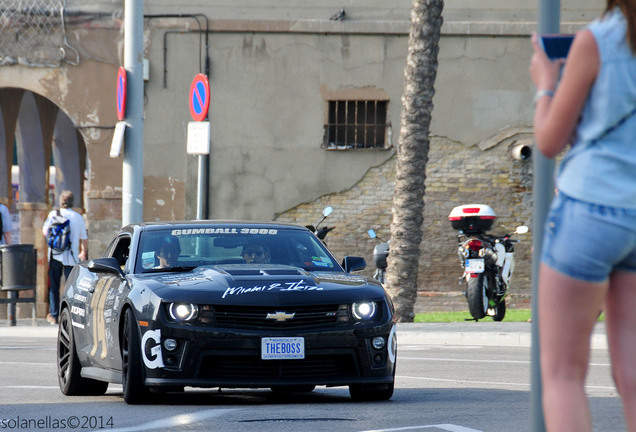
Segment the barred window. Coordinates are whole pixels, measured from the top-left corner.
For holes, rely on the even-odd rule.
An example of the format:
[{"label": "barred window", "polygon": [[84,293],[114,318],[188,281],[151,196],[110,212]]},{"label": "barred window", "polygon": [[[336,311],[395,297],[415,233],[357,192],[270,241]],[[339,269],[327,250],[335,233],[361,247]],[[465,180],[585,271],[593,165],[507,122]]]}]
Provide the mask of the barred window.
[{"label": "barred window", "polygon": [[381,149],[391,146],[386,134],[390,133],[387,114],[388,100],[329,100],[327,122],[325,126],[325,148],[329,150],[368,149]]}]

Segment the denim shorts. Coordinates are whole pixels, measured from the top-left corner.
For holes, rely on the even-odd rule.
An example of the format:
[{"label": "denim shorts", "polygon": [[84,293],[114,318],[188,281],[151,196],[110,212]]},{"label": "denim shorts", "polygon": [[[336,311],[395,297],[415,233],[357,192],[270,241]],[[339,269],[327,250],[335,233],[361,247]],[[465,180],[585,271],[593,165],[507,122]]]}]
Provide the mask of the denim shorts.
[{"label": "denim shorts", "polygon": [[542,248],[541,261],[557,271],[573,278],[593,282],[604,282],[614,270],[636,272],[636,209],[626,209],[594,204],[573,199],[561,193],[554,198],[547,216]]}]

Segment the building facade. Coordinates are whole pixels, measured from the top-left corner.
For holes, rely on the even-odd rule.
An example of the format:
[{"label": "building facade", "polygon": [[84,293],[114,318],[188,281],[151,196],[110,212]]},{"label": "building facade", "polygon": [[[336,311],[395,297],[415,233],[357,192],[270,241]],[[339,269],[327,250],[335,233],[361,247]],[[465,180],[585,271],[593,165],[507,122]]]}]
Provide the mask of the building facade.
[{"label": "building facade", "polygon": [[[372,268],[373,241],[365,235],[369,227],[388,238],[395,171],[395,148],[400,131],[400,113],[408,39],[410,2],[402,0],[387,3],[376,0],[337,2],[329,0],[310,6],[301,1],[264,2],[245,0],[233,2],[145,0],[144,9],[143,220],[188,220],[196,217],[200,158],[186,152],[190,84],[197,73],[206,73],[210,83],[210,154],[206,159],[207,211],[204,217],[217,218],[290,221],[303,224],[317,223],[322,206],[335,207],[327,222],[337,227],[327,239],[336,256],[364,255]],[[121,223],[122,191],[122,157],[109,157],[116,122],[117,70],[123,63],[124,1],[33,1],[33,8],[19,7],[28,1],[4,0],[0,45],[0,174],[0,199],[20,215],[20,242],[34,244],[39,252],[38,281],[38,314],[46,313],[45,276],[46,251],[40,227],[62,189],[72,189],[89,227],[89,257],[99,257]],[[445,4],[433,116],[425,204],[425,227],[419,276],[421,295],[415,310],[462,307],[455,234],[446,219],[453,206],[478,201],[492,205],[504,226],[532,225],[532,159],[516,160],[510,150],[520,145],[532,145],[531,102],[534,91],[528,72],[531,49],[528,36],[536,29],[536,6],[533,2],[447,0]],[[600,14],[602,5],[597,1],[562,1],[562,32],[573,32]],[[530,233],[519,247],[513,298],[526,303],[530,292]],[[11,176],[15,147],[19,169],[19,197],[13,193]],[[50,165],[55,166],[54,194],[50,194]]]}]

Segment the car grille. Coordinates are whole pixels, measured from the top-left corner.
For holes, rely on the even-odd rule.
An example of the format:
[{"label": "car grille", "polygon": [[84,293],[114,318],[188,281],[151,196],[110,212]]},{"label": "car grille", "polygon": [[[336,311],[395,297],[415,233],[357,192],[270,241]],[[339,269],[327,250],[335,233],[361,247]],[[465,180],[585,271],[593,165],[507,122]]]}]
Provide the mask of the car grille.
[{"label": "car grille", "polygon": [[[231,306],[214,306],[214,320],[217,327],[248,329],[279,328],[283,329],[305,328],[336,324],[339,305],[320,305],[315,306],[273,307]],[[276,314],[280,311],[284,314]],[[266,318],[270,313],[270,319]],[[292,314],[294,318],[289,318]]]},{"label": "car grille", "polygon": [[218,356],[210,355],[204,356],[199,369],[199,377],[207,379],[217,378],[222,379],[234,378],[277,379],[285,378],[292,379],[326,379],[347,376],[358,376],[357,369],[353,354],[341,354],[339,355],[319,355],[309,356],[301,360],[263,360],[250,356]]}]

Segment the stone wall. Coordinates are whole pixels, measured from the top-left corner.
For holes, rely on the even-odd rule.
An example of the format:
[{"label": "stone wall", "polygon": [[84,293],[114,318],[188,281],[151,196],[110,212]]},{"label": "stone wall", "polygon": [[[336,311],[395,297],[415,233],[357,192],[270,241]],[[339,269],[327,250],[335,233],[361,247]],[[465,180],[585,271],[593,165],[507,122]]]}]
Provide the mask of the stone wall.
[{"label": "stone wall", "polygon": [[[518,224],[532,226],[532,159],[518,160],[511,157],[511,148],[520,143],[530,144],[531,133],[528,129],[512,128],[472,146],[466,146],[462,143],[439,137],[432,137],[427,170],[424,229],[418,278],[419,288],[416,312],[440,310],[468,310],[459,280],[462,272],[457,255],[457,234],[448,223],[448,215],[453,207],[461,204],[482,203],[490,205],[498,215],[496,233],[512,232]],[[277,216],[277,220],[296,223],[301,225],[316,224],[322,216],[322,208],[332,206],[334,210],[324,223],[337,228],[329,233],[326,240],[329,247],[339,260],[346,255],[364,256],[368,264],[364,274],[371,276],[374,270],[372,251],[377,241],[369,238],[366,231],[373,227],[380,239],[387,240],[390,236],[391,211],[396,165],[395,155],[384,164],[371,168],[359,182],[348,190],[323,196],[314,202],[301,204]],[[510,308],[529,308],[531,288],[531,255],[532,233],[517,237],[522,241],[516,247],[516,267],[508,303]]]}]

